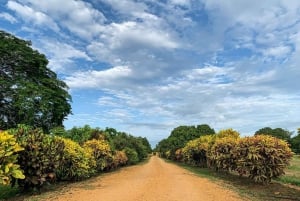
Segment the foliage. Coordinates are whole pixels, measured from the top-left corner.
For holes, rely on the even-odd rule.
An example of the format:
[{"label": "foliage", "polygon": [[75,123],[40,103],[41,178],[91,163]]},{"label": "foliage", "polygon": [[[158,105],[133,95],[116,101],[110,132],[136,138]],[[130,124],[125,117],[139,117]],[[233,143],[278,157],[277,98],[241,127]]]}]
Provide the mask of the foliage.
[{"label": "foliage", "polygon": [[277,128],[273,129],[269,127],[265,127],[261,129],[260,129],[254,133],[256,134],[254,135],[268,135],[284,140],[288,142],[290,142],[291,136],[291,132],[290,132],[287,130],[285,130],[281,128]]},{"label": "foliage", "polygon": [[[148,155],[151,151],[151,147],[147,139],[146,138],[138,137],[133,136],[123,132],[117,132],[114,136],[110,136],[112,146],[116,149],[115,150],[121,151],[127,148],[129,148],[133,150],[137,153],[138,160],[137,162],[144,160]],[[130,163],[131,158],[127,155]]]},{"label": "foliage", "polygon": [[94,158],[90,149],[84,150],[86,149],[82,148],[79,144],[75,142],[70,139],[58,137],[56,137],[57,140],[63,142],[64,144],[64,148],[62,160],[60,165],[56,170],[57,175],[59,180],[79,180],[91,176],[95,171],[96,166],[96,162]]},{"label": "foliage", "polygon": [[201,124],[203,125],[193,126],[181,126],[174,128],[171,132],[170,136],[166,139],[160,141],[156,147],[156,151],[160,152],[161,156],[165,157],[165,153],[170,150],[170,156],[168,156],[172,159],[175,159],[176,155],[175,153],[177,149],[183,148],[186,144],[188,142],[194,139],[196,139],[200,137],[200,136],[209,135],[215,134],[215,131],[206,124]]},{"label": "foliage", "polygon": [[290,161],[292,157],[292,153],[287,143],[284,141],[274,137],[265,135],[258,135],[253,137],[247,137],[240,139],[240,140],[233,152],[237,159],[237,166],[236,170],[242,175],[247,175],[256,182],[269,183],[272,179],[284,174],[284,168],[288,166]]},{"label": "foliage", "polygon": [[214,142],[215,140],[215,135],[205,135],[207,136],[202,136],[199,138],[189,141],[183,149],[182,148],[183,159],[186,163],[202,167],[206,167],[207,165],[207,153]]},{"label": "foliage", "polygon": [[23,151],[19,152],[18,163],[23,170],[25,175],[25,179],[17,180],[19,186],[22,190],[33,189],[39,189],[45,184],[50,182],[54,182],[56,178],[55,170],[59,167],[61,159],[63,154],[64,144],[58,141],[52,136],[43,134],[40,129],[32,129],[29,127],[23,126],[19,126],[18,128],[10,131],[15,135],[18,140],[18,142],[24,149]]},{"label": "foliage", "polygon": [[208,167],[213,168],[218,171],[221,170],[228,171],[235,170],[236,168],[236,157],[233,151],[237,145],[238,141],[237,139],[238,135],[231,135],[230,137],[228,136],[220,138],[217,138],[212,146],[207,153],[208,161]]},{"label": "foliage", "polygon": [[216,137],[219,138],[227,138],[227,137],[229,138],[238,139],[240,135],[239,132],[236,131],[231,128],[227,129],[221,130],[217,133]]},{"label": "foliage", "polygon": [[291,139],[291,147],[293,151],[294,152],[298,154],[300,154],[300,128],[298,128],[298,131],[297,135],[292,138]]},{"label": "foliage", "polygon": [[120,166],[123,166],[127,164],[128,158],[125,152],[123,151],[116,151],[114,155],[113,156],[113,162],[111,167],[112,169],[116,168]]},{"label": "foliage", "polygon": [[89,152],[91,152],[96,162],[96,170],[99,171],[103,171],[104,169],[108,169],[111,164],[112,164],[113,160],[112,152],[109,145],[107,141],[103,140],[99,140],[94,139],[90,140],[89,140],[84,143],[83,147],[85,150],[89,150]]},{"label": "foliage", "polygon": [[131,165],[136,164],[139,162],[138,154],[134,149],[127,147],[124,149],[124,151],[128,159],[127,164]]},{"label": "foliage", "polygon": [[31,48],[31,43],[27,41],[23,40],[3,31],[0,31],[0,102],[0,129],[4,130],[17,127],[17,124],[25,124],[43,128],[43,130],[48,132],[50,129],[61,125],[66,116],[71,113],[71,108],[70,104],[71,98],[67,91],[68,87],[63,81],[59,80],[54,72],[47,68],[48,61],[44,55]]},{"label": "foliage", "polygon": [[6,185],[10,184],[12,178],[19,179],[24,179],[25,177],[20,167],[17,163],[17,157],[18,157],[17,153],[23,150],[23,149],[16,141],[15,137],[7,132],[5,131],[0,131],[0,184]]}]

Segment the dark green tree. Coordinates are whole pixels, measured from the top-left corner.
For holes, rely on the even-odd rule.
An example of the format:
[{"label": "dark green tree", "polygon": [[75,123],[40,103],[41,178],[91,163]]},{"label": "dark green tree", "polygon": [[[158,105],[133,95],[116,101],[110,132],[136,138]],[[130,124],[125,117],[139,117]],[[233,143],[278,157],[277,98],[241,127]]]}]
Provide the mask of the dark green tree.
[{"label": "dark green tree", "polygon": [[71,104],[70,106],[71,97],[67,91],[68,87],[63,81],[59,80],[54,72],[47,68],[48,61],[45,55],[41,54],[37,51],[32,49],[31,42],[23,40],[3,31],[0,31],[0,129],[7,129],[15,127],[19,124],[26,124],[36,127],[40,127],[47,132],[52,128],[59,126],[62,126],[63,121],[71,112]]},{"label": "dark green tree", "polygon": [[157,147],[156,145],[156,149],[163,157],[166,151],[170,151],[170,155],[171,159],[174,159],[176,150],[180,148],[183,148],[188,141],[198,138],[201,136],[215,134],[215,133],[214,129],[210,128],[210,126],[206,124],[200,124],[202,125],[192,126],[179,126],[173,129],[171,132],[170,136],[166,139],[165,139],[158,143]]},{"label": "dark green tree", "polygon": [[298,130],[297,135],[291,138],[291,147],[293,151],[294,152],[298,154],[300,154],[300,128],[298,128]]},{"label": "dark green tree", "polygon": [[290,132],[287,130],[285,130],[281,128],[277,128],[273,129],[269,127],[265,127],[261,129],[260,129],[254,133],[256,134],[254,135],[270,135],[277,138],[284,140],[290,143],[291,137],[291,132]]}]

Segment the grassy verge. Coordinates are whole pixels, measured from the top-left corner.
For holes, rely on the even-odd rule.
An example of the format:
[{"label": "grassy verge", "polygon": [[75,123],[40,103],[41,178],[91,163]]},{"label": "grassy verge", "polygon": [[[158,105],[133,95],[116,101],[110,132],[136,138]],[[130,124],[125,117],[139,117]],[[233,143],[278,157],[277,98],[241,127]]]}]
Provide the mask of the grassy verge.
[{"label": "grassy verge", "polygon": [[291,165],[287,168],[285,172],[286,174],[277,179],[277,181],[284,183],[295,185],[300,187],[300,155],[295,155],[293,158],[292,162],[291,160]]},{"label": "grassy verge", "polygon": [[244,177],[240,177],[236,175],[220,172],[216,172],[210,169],[206,168],[193,167],[185,164],[179,163],[174,163],[179,166],[192,172],[199,176],[207,178],[223,186],[225,186],[239,193],[241,196],[254,201],[276,201],[281,200],[300,201],[300,188],[295,186],[295,188],[277,181],[275,181],[267,185],[258,184],[249,179]]}]

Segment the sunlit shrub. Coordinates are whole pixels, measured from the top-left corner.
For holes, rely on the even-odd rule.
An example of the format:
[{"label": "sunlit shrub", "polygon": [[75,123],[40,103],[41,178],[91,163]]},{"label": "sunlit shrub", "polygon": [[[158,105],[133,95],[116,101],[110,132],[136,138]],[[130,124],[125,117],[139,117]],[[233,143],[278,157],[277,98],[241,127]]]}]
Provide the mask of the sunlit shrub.
[{"label": "sunlit shrub", "polygon": [[256,182],[265,183],[269,183],[272,179],[284,174],[284,168],[288,166],[290,161],[292,157],[292,152],[287,143],[284,141],[274,137],[263,135],[258,135],[258,136],[242,138],[237,145],[234,151],[234,155],[236,155],[237,159],[237,171],[242,175],[246,174],[247,175]]},{"label": "sunlit shrub", "polygon": [[52,136],[44,134],[41,130],[37,129],[33,129],[27,126],[21,125],[16,129],[9,131],[15,134],[19,144],[25,149],[19,152],[18,159],[18,163],[23,171],[24,171],[25,179],[20,180],[19,178],[17,181],[19,186],[22,190],[35,189],[39,190],[43,186],[48,183],[55,181],[56,177],[55,170],[59,167],[63,154],[64,144],[58,141]]},{"label": "sunlit shrub", "polygon": [[57,169],[56,171],[57,175],[60,180],[78,180],[89,177],[93,174],[95,173],[96,166],[96,162],[94,158],[90,149],[85,149],[81,147],[78,143],[66,138],[56,137],[58,140],[63,142],[64,143],[64,147],[62,160],[60,165]]},{"label": "sunlit shrub", "polygon": [[0,184],[6,185],[10,184],[12,178],[19,179],[24,179],[25,177],[20,167],[17,163],[18,152],[22,151],[23,149],[16,141],[15,137],[7,132],[5,131],[0,131]]},{"label": "sunlit shrub", "polygon": [[105,169],[109,169],[109,167],[113,161],[113,158],[111,149],[109,144],[107,141],[99,139],[100,140],[93,139],[91,140],[89,140],[84,143],[83,148],[86,150],[90,150],[90,151],[96,162],[96,167],[97,171],[102,171]]}]

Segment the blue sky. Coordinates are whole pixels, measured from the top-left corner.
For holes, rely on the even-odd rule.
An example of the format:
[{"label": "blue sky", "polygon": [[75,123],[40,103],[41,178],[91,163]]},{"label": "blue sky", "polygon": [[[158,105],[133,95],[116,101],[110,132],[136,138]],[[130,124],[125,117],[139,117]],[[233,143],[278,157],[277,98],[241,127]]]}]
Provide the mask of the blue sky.
[{"label": "blue sky", "polygon": [[244,135],[251,135],[260,128],[268,126],[275,128],[279,127],[294,131],[300,126],[300,18],[300,0],[254,0],[250,1],[238,0],[223,1],[213,0],[99,0],[80,1],[70,0],[65,1],[57,0],[0,0],[0,28],[22,38],[32,41],[33,47],[46,55],[50,62],[49,67],[54,71],[68,84],[73,100],[72,107],[73,112],[64,123],[67,128],[88,124],[100,128],[111,127],[136,135],[145,136],[154,144],[161,139],[167,137],[172,129],[180,125],[195,125],[207,123],[217,131],[226,128],[234,128]]}]

